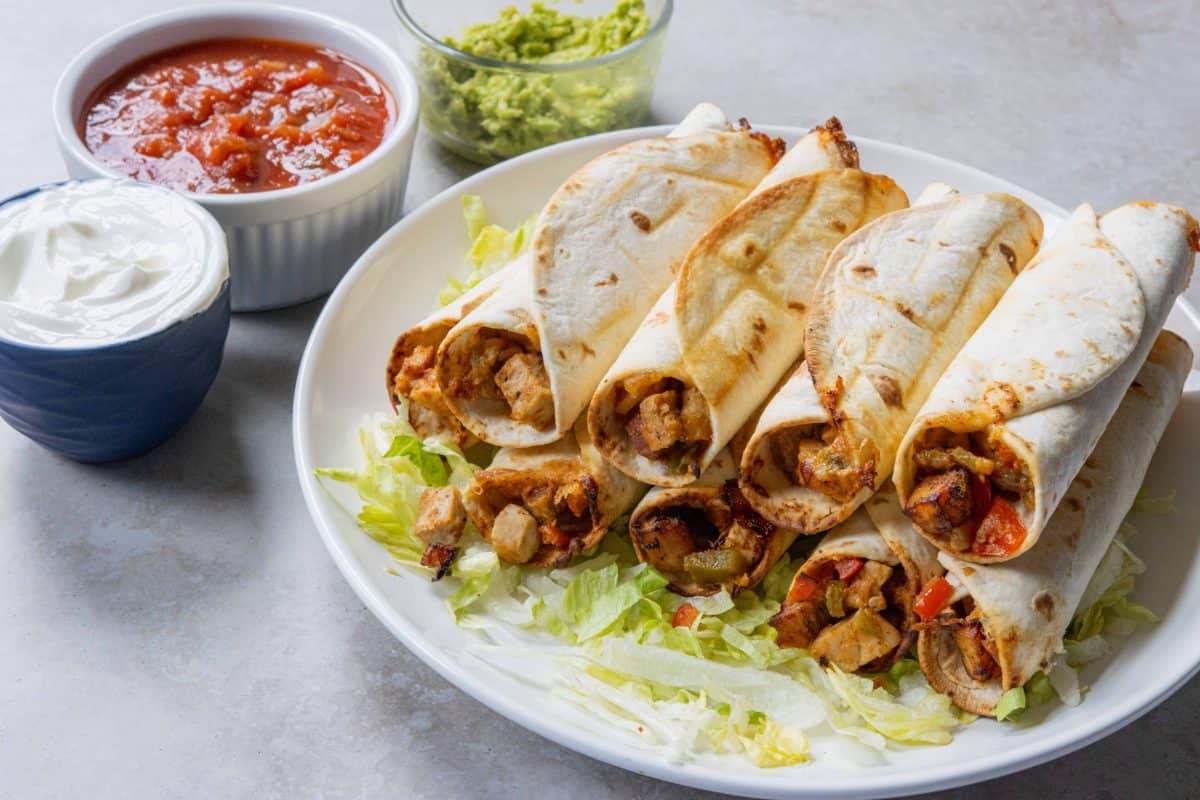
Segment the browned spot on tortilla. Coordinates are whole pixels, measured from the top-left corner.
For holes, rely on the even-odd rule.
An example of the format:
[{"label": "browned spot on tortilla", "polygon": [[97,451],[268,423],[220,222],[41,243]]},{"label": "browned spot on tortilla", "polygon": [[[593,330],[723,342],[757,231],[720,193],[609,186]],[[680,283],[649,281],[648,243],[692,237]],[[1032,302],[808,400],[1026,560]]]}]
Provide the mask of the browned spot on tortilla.
[{"label": "browned spot on tortilla", "polygon": [[903,408],[903,398],[901,388],[895,379],[888,375],[874,375],[869,378],[880,397],[887,406],[894,408]]},{"label": "browned spot on tortilla", "polygon": [[764,332],[767,327],[765,322],[760,316],[756,316],[752,324],[752,326],[755,332],[760,333]]},{"label": "browned spot on tortilla", "polygon": [[710,148],[707,142],[699,141],[689,144],[688,151],[693,157],[702,158],[707,154]]},{"label": "browned spot on tortilla", "polygon": [[1033,605],[1034,609],[1044,616],[1048,621],[1052,619],[1055,607],[1055,601],[1052,595],[1044,591],[1036,595],[1033,601]]},{"label": "browned spot on tortilla", "polygon": [[616,285],[619,281],[618,277],[615,273],[611,273],[608,277],[594,283],[594,286],[601,287],[611,285]]},{"label": "browned spot on tortilla", "polygon": [[547,289],[543,287],[539,287],[536,291],[536,294],[540,297],[545,297],[548,293]]},{"label": "browned spot on tortilla", "polygon": [[1085,466],[1092,469],[1096,469],[1100,466],[1093,456],[1089,456],[1085,461]]},{"label": "browned spot on tortilla", "polygon": [[1146,389],[1144,385],[1139,382],[1134,381],[1131,386],[1131,391],[1136,392],[1145,396],[1150,396],[1150,392]]},{"label": "browned spot on tortilla", "polygon": [[998,249],[1004,257],[1012,273],[1016,274],[1018,270],[1017,265],[1016,255],[1013,249],[1008,245],[1004,243],[998,243]]},{"label": "browned spot on tortilla", "polygon": [[1030,363],[1037,379],[1044,379],[1046,371],[1046,366],[1036,359],[1031,359]]},{"label": "browned spot on tortilla", "polygon": [[548,265],[550,262],[550,258],[548,254],[543,251],[539,251],[537,257],[537,261],[539,265]]},{"label": "browned spot on tortilla", "polygon": [[1064,502],[1071,510],[1078,511],[1082,509],[1082,504],[1077,498],[1073,497],[1067,497]]},{"label": "browned spot on tortilla", "polygon": [[751,257],[758,251],[753,241],[747,240],[744,245],[743,254],[747,257]]},{"label": "browned spot on tortilla", "polygon": [[918,240],[914,237],[908,236],[910,237],[906,237],[906,242],[911,243],[916,243]]},{"label": "browned spot on tortilla", "polygon": [[844,233],[847,231],[847,227],[845,223],[840,220],[835,219],[830,221],[830,226],[835,230],[839,232]]},{"label": "browned spot on tortilla", "polygon": [[1157,258],[1153,259],[1158,266],[1163,266],[1164,264],[1163,260],[1160,258],[1155,257]]},{"label": "browned spot on tortilla", "polygon": [[669,313],[664,311],[659,311],[650,317],[647,322],[656,324],[668,322],[671,318]]},{"label": "browned spot on tortilla", "polygon": [[651,228],[651,221],[645,214],[637,210],[630,212],[630,218],[636,227],[643,232],[649,232]]},{"label": "browned spot on tortilla", "polygon": [[1187,240],[1189,245],[1194,252],[1200,252],[1200,228],[1195,219],[1188,216],[1189,228],[1187,236]]},{"label": "browned spot on tortilla", "polygon": [[789,301],[787,305],[788,308],[799,312],[803,312],[807,309],[804,303],[797,301]]},{"label": "browned spot on tortilla", "polygon": [[596,355],[595,351],[591,348],[585,343],[580,344],[581,349],[585,355],[592,357]]},{"label": "browned spot on tortilla", "polygon": [[1082,475],[1076,476],[1076,482],[1081,486],[1085,488],[1093,488],[1094,482],[1089,478]]},{"label": "browned spot on tortilla", "polygon": [[1055,351],[1055,354],[1057,357],[1064,358],[1067,356],[1067,351],[1060,349]]},{"label": "browned spot on tortilla", "polygon": [[557,353],[560,358],[565,359],[567,355],[565,350],[561,348],[557,350]]},{"label": "browned spot on tortilla", "polygon": [[963,574],[968,577],[974,574],[976,570],[972,567],[967,566],[963,568]]},{"label": "browned spot on tortilla", "polygon": [[875,277],[878,273],[872,265],[861,264],[860,265],[854,266],[851,271],[855,274],[865,278]]},{"label": "browned spot on tortilla", "polygon": [[898,312],[910,321],[915,322],[915,315],[911,308],[903,303],[896,301],[895,306]]},{"label": "browned spot on tortilla", "polygon": [[1123,323],[1121,325],[1123,332],[1132,337],[1135,333],[1133,329],[1129,326]]},{"label": "browned spot on tortilla", "polygon": [[674,181],[673,178],[667,177],[665,183],[669,186],[674,185]]},{"label": "browned spot on tortilla", "polygon": [[1020,408],[1020,398],[1012,386],[1004,382],[990,384],[983,393],[983,400],[992,410],[998,418],[1002,419],[1011,416]]},{"label": "browned spot on tortilla", "polygon": [[949,243],[940,240],[936,243],[941,247],[950,247]]},{"label": "browned spot on tortilla", "polygon": [[930,299],[930,303],[933,305],[939,305],[946,300],[946,294],[941,291],[936,291],[931,294]]}]

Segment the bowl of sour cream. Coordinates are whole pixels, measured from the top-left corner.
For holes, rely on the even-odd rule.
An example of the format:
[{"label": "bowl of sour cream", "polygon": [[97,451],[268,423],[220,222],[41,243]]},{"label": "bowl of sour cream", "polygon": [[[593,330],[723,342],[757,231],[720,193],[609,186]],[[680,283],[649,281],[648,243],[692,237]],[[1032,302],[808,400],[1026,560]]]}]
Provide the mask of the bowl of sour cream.
[{"label": "bowl of sour cream", "polygon": [[156,446],[177,431],[199,407],[219,369],[230,323],[229,262],[225,235],[215,218],[197,204],[162,187],[123,180],[98,179],[43,186],[0,202],[0,416],[16,430],[48,448],[80,462],[101,462],[132,456]]}]

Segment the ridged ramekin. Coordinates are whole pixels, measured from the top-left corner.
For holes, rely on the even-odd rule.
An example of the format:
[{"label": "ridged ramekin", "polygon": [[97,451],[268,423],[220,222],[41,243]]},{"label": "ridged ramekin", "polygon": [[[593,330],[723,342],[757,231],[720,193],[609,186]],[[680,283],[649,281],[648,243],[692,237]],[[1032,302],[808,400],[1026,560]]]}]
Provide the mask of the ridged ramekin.
[{"label": "ridged ramekin", "polygon": [[331,48],[369,67],[387,86],[397,102],[397,120],[377,149],[349,168],[307,184],[279,190],[242,194],[181,193],[213,214],[225,230],[230,250],[232,309],[237,312],[289,306],[328,293],[359,255],[401,216],[418,117],[418,91],[413,76],[393,48],[358,27],[322,14],[274,5],[206,5],[147,17],[117,30],[90,45],[66,68],[54,91],[53,112],[60,149],[71,178],[126,177],[96,161],[79,135],[78,122],[90,95],[104,81],[130,63],[161,50],[194,41],[224,37],[285,39]]},{"label": "ridged ramekin", "polygon": [[[137,455],[165,441],[187,422],[206,396],[220,368],[230,322],[230,282],[227,278],[212,301],[202,309],[161,329],[139,336],[94,346],[57,347],[33,344],[0,336],[0,416],[17,431],[44,446],[78,462],[106,462]],[[51,183],[0,201],[0,208],[61,185]],[[198,210],[197,215],[217,242],[223,238],[216,222]],[[227,254],[222,245],[213,251],[214,267],[226,272]]]}]

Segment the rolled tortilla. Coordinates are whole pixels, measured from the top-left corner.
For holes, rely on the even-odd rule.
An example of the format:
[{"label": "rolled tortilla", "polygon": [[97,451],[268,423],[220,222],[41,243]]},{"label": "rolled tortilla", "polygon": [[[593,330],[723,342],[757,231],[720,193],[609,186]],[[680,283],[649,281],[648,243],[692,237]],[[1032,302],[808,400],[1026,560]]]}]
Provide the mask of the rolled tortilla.
[{"label": "rolled tortilla", "polygon": [[[633,506],[645,491],[645,487],[607,464],[592,445],[585,424],[579,424],[567,435],[548,445],[522,449],[504,448],[499,451],[488,468],[477,472],[463,496],[468,516],[486,540],[493,541],[503,559],[540,567],[564,567],[573,557],[599,543],[615,520]],[[511,558],[493,539],[495,519],[506,507],[515,505],[532,517],[536,527],[538,543],[528,558]]]},{"label": "rolled tortilla", "polygon": [[856,147],[847,140],[836,117],[802,138],[736,209],[701,238],[689,253],[677,280],[658,301],[596,390],[588,409],[589,428],[600,452],[620,469],[642,481],[662,486],[684,486],[697,479],[793,364],[803,345],[802,331],[812,291],[831,251],[845,236],[880,215],[908,205],[903,191],[889,178],[859,171]]},{"label": "rolled tortilla", "polygon": [[586,407],[595,388],[653,304],[671,282],[686,253],[699,236],[743,199],[777,161],[783,144],[751,131],[711,130],[689,135],[636,141],[605,154],[576,171],[554,194],[537,221],[527,267],[510,275],[499,289],[457,324],[440,344],[435,371],[446,404],[463,425],[482,440],[504,446],[525,447],[553,442],[565,434]]},{"label": "rolled tortilla", "polygon": [[829,532],[797,572],[783,607],[771,623],[779,633],[777,641],[780,646],[805,648],[824,663],[833,663],[845,671],[881,672],[908,653],[916,641],[916,620],[911,603],[927,581],[944,574],[935,549],[918,534],[903,512],[891,485],[875,494],[848,519]]},{"label": "rolled tortilla", "polygon": [[849,517],[890,475],[897,446],[939,376],[1035,252],[1042,234],[1042,222],[1032,207],[1005,193],[958,196],[948,186],[934,185],[909,209],[884,216],[846,239],[833,253],[814,295],[805,341],[805,361],[764,409],[741,461],[741,487],[748,501],[768,520],[809,533],[824,531]]},{"label": "rolled tortilla", "polygon": [[1063,650],[1063,637],[1088,584],[1135,499],[1154,452],[1177,405],[1192,362],[1192,351],[1179,337],[1168,331],[1161,333],[1103,435],[1067,491],[1064,499],[1045,526],[1037,547],[1017,558],[1000,564],[977,565],[943,552],[938,557],[959,587],[960,600],[923,628],[917,644],[921,665],[932,686],[971,713],[992,716],[1003,692],[1026,684],[1038,671],[1047,670],[1053,655]]},{"label": "rolled tortilla", "polygon": [[486,278],[453,301],[402,333],[395,342],[387,366],[386,377],[389,400],[398,414],[403,407],[409,422],[422,438],[445,435],[461,447],[469,446],[476,439],[453,415],[445,403],[435,377],[435,358],[438,347],[452,327],[492,294],[506,278],[512,265],[509,264]]},{"label": "rolled tortilla", "polygon": [[655,487],[643,498],[630,516],[630,537],[639,560],[654,567],[669,579],[671,590],[687,596],[710,595],[724,588],[734,595],[759,583],[798,536],[797,532],[776,527],[762,519],[740,497],[736,481],[737,471],[734,457],[728,448],[721,451],[698,480],[685,487]]},{"label": "rolled tortilla", "polygon": [[1058,504],[1104,430],[1151,347],[1174,301],[1188,283],[1200,234],[1196,221],[1182,209],[1155,203],[1135,203],[1113,210],[1098,221],[1090,206],[1081,206],[1020,277],[942,376],[904,438],[896,456],[895,481],[905,507],[925,535],[941,549],[970,561],[988,564],[1016,557],[1033,547]]}]

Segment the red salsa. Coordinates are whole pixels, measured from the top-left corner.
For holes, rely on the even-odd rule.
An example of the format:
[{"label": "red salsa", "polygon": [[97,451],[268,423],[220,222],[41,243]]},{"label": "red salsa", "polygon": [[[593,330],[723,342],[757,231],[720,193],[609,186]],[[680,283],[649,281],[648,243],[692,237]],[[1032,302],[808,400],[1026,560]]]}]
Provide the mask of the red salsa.
[{"label": "red salsa", "polygon": [[387,88],[371,71],[338,52],[305,44],[273,40],[230,38],[201,41],[163,51],[130,65],[101,85],[86,104],[79,130],[87,147],[104,165],[132,177],[176,189],[206,193],[244,193],[286,188],[316,180],[354,165],[378,146],[395,120],[395,102]]}]

